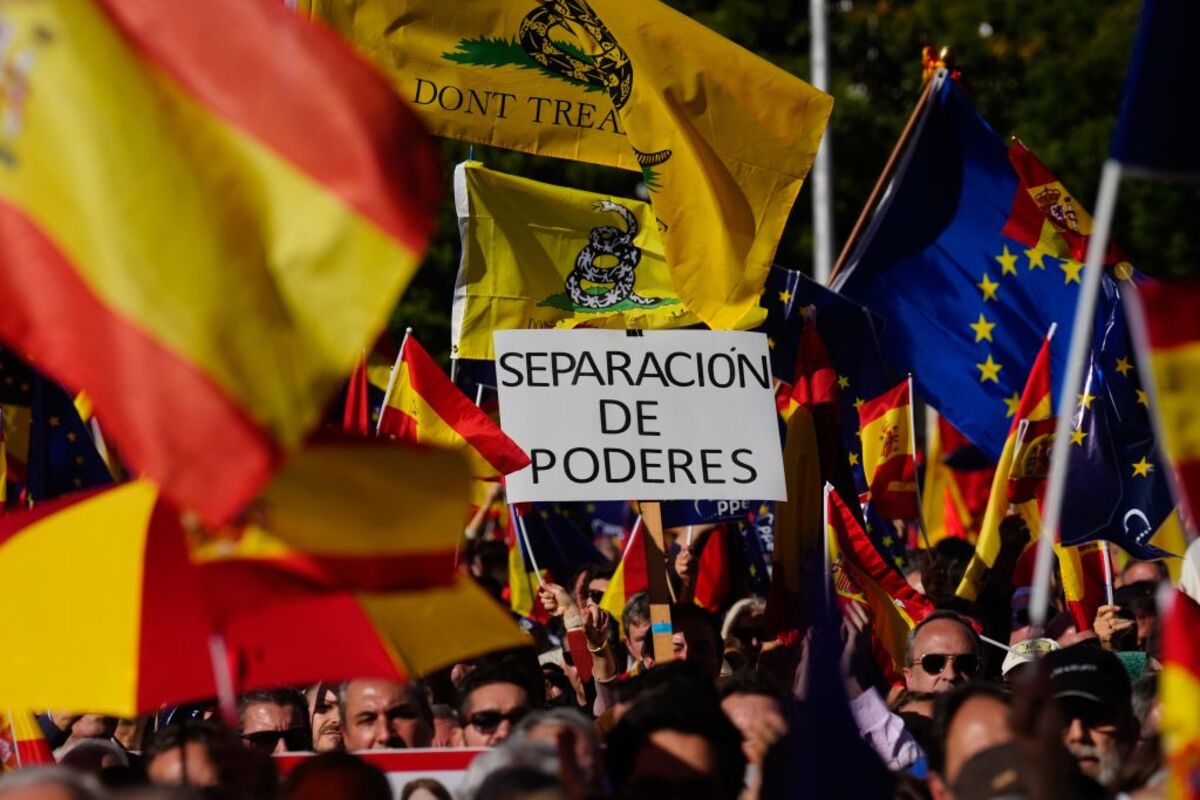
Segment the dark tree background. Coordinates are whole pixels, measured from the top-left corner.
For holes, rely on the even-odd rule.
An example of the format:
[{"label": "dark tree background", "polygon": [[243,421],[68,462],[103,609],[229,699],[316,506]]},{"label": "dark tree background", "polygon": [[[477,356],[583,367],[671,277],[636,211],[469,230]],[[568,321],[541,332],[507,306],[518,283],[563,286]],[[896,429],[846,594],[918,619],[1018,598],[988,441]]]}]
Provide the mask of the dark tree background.
[{"label": "dark tree background", "polygon": [[[844,242],[921,90],[920,52],[923,45],[952,45],[973,101],[1001,136],[1019,136],[1091,210],[1101,169],[1108,148],[1140,8],[1139,0],[875,0],[836,0],[828,4],[831,73],[835,103],[830,130],[834,177],[835,253]],[[442,147],[446,187],[437,235],[422,267],[394,313],[391,326],[396,333],[411,324],[422,342],[444,361],[449,350],[449,312],[460,247],[450,190],[453,165],[471,155],[495,169],[562,185],[634,197],[638,174],[446,141]],[[1200,238],[1193,227],[1200,221],[1200,186],[1126,180],[1122,184],[1115,231],[1116,239],[1139,268],[1157,277],[1197,272]],[[669,4],[802,79],[809,75],[808,0],[668,0]],[[811,269],[811,191],[804,187],[779,245],[776,261],[792,268]]]}]

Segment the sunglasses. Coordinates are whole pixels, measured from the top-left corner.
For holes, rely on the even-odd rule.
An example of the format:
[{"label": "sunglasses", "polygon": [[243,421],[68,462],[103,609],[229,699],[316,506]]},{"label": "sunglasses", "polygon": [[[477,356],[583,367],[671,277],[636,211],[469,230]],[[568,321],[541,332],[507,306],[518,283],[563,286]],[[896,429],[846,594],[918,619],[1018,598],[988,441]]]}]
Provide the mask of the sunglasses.
[{"label": "sunglasses", "polygon": [[496,730],[504,720],[514,726],[530,712],[525,708],[517,708],[505,714],[498,711],[481,711],[473,714],[468,723],[484,733],[489,733]]},{"label": "sunglasses", "polygon": [[598,590],[588,590],[587,595],[594,603],[598,605],[602,602],[605,592]]},{"label": "sunglasses", "polygon": [[977,655],[968,653],[951,655],[941,654],[927,654],[921,657],[919,662],[923,670],[930,675],[939,675],[946,667],[951,661],[959,672],[969,675],[975,674],[979,668],[979,659]]},{"label": "sunglasses", "polygon": [[291,728],[284,730],[273,730],[261,731],[241,735],[242,740],[255,749],[269,753],[273,752],[281,738],[284,742],[286,750],[290,752],[307,750],[311,748],[310,731],[305,728]]}]

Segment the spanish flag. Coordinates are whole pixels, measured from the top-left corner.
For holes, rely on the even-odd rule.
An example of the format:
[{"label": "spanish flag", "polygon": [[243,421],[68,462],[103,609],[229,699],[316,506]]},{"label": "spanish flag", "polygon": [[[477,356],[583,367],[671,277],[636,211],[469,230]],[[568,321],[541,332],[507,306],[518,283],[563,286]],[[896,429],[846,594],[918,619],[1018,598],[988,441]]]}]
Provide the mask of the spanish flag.
[{"label": "spanish flag", "polygon": [[528,466],[530,461],[526,453],[483,411],[464,395],[449,379],[411,334],[406,336],[399,352],[378,425],[378,433],[406,441],[439,447],[463,448],[467,451],[475,477],[485,479],[505,475]]},{"label": "spanish flag", "polygon": [[844,601],[858,602],[870,609],[874,622],[872,634],[880,648],[887,654],[889,662],[880,666],[902,675],[908,633],[933,610],[932,603],[909,585],[904,577],[882,557],[852,513],[834,490],[830,486],[827,511],[830,562],[835,593]]},{"label": "spanish flag", "polygon": [[84,389],[130,465],[159,483],[167,497],[211,522],[230,519],[310,431],[366,341],[378,332],[416,268],[434,221],[438,173],[433,142],[388,84],[334,38],[271,0],[53,0],[5,6],[7,80],[22,88],[6,95],[6,125],[0,137],[0,338],[37,360],[39,369],[73,390]]},{"label": "spanish flag", "polygon": [[[189,552],[199,574],[206,602],[247,687],[371,676],[404,679],[497,651],[528,643],[505,610],[455,567],[455,546],[469,489],[467,466],[458,452],[401,447],[381,441],[355,439],[319,442],[296,454],[269,485],[244,524],[215,531],[188,530]],[[313,647],[313,630],[321,631],[321,646]]]},{"label": "spanish flag", "polygon": [[871,494],[871,500],[883,518],[895,520],[917,519],[920,513],[917,497],[916,471],[911,416],[911,378],[881,395],[862,404],[859,410],[863,464]]},{"label": "spanish flag", "polygon": [[695,325],[698,321],[680,301],[667,266],[657,219],[650,205],[640,201],[551,185],[490,170],[475,161],[456,166],[454,188],[462,252],[452,310],[452,356],[456,358],[494,360],[493,331],[507,329],[596,327],[601,328],[660,329]]},{"label": "spanish flag", "polygon": [[642,539],[643,527],[640,515],[627,539],[623,555],[599,605],[613,617],[623,629],[623,613],[625,606],[634,595],[648,589],[648,579],[644,545]]},{"label": "spanish flag", "polygon": [[797,349],[793,384],[786,392],[781,400],[777,400],[780,414],[786,421],[800,405],[814,411],[818,406],[836,407],[838,397],[837,390],[837,375],[812,317],[813,312],[810,307],[805,320]]},{"label": "spanish flag", "polygon": [[25,767],[40,765],[53,765],[55,761],[49,747],[35,718],[31,711],[10,709],[5,712],[0,712],[0,773],[13,771]]},{"label": "spanish flag", "polygon": [[1195,310],[1200,307],[1200,280],[1147,282],[1137,287],[1154,379],[1154,408],[1167,453],[1174,463],[1181,498],[1194,521],[1200,511],[1200,410],[1195,399],[1200,395],[1200,317]]},{"label": "spanish flag", "polygon": [[[1050,355],[1051,332],[1043,342],[1030,371],[996,470],[988,503],[975,551],[956,592],[958,596],[971,600],[976,599],[989,571],[1000,553],[1000,523],[1009,512],[1009,477],[1020,475],[1025,468],[1017,461],[1018,433],[1027,432],[1030,425],[1034,425],[1036,430],[1041,430],[1046,420],[1053,420],[1051,392]],[[1032,533],[1036,536],[1041,524],[1037,498],[1032,496],[1016,504],[1016,510],[1026,521]],[[1047,449],[1039,458],[1048,456],[1048,441],[1044,445]]]},{"label": "spanish flag", "polygon": [[1200,796],[1200,649],[1197,645],[1196,632],[1200,627],[1200,605],[1186,594],[1176,591],[1163,627],[1163,666],[1159,687],[1159,698],[1162,711],[1161,727],[1168,778],[1168,797],[1172,800],[1197,800]]},{"label": "spanish flag", "polygon": [[628,0],[574,0],[568,3],[537,0],[360,0],[302,0],[301,4],[360,47],[393,76],[401,91],[436,133],[452,138],[641,171],[663,231],[663,243],[676,290],[686,307],[712,328],[732,329],[756,307],[789,211],[811,166],[833,106],[829,96],[658,1],[641,0],[633,13]]},{"label": "spanish flag", "polygon": [[1102,542],[1091,542],[1077,547],[1054,545],[1061,577],[1062,588],[1068,611],[1072,614],[1077,630],[1081,633],[1091,630],[1099,607],[1105,603],[1105,561],[1108,557],[1107,547]]}]

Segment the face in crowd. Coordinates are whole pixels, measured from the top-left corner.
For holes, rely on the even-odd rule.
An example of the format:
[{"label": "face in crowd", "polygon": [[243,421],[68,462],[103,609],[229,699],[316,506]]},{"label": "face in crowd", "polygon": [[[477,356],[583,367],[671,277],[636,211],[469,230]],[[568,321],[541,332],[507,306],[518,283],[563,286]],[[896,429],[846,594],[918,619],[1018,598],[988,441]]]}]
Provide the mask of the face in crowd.
[{"label": "face in crowd", "polygon": [[356,679],[344,684],[342,701],[343,737],[346,750],[350,751],[383,748],[402,748],[429,747],[432,741],[432,721],[428,707],[421,693],[422,689],[419,684],[411,683],[403,684],[383,679]]},{"label": "face in crowd", "polygon": [[978,674],[980,666],[979,640],[965,622],[951,617],[931,619],[917,628],[911,640],[904,674],[907,688],[910,692],[936,693],[945,692],[972,679]]},{"label": "face in crowd", "polygon": [[240,712],[239,733],[244,743],[265,752],[276,753],[309,750],[311,743],[311,733],[303,714],[303,708],[299,703],[266,697],[244,703]]},{"label": "face in crowd", "polygon": [[309,687],[306,693],[311,731],[313,750],[318,753],[338,750],[342,748],[341,718],[337,700],[337,684],[318,683]]},{"label": "face in crowd", "polygon": [[495,682],[476,687],[463,701],[463,739],[467,747],[492,747],[505,741],[511,734],[513,727],[532,710],[528,693],[522,686],[508,682]]}]

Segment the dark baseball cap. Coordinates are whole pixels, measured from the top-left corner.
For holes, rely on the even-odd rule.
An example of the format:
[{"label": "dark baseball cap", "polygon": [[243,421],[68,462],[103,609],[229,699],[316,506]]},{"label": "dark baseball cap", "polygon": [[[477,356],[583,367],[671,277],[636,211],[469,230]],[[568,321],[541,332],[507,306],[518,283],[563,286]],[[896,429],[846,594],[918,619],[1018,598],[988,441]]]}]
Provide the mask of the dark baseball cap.
[{"label": "dark baseball cap", "polygon": [[1074,707],[1080,702],[1091,703],[1104,708],[1114,717],[1122,717],[1131,714],[1131,685],[1126,670],[1116,656],[1093,645],[1085,642],[1045,654],[1044,659],[1054,696],[1061,703]]},{"label": "dark baseball cap", "polygon": [[991,747],[976,753],[963,764],[952,786],[954,796],[974,800],[1023,800],[1028,797],[1027,767],[1015,744],[1010,742]]}]

